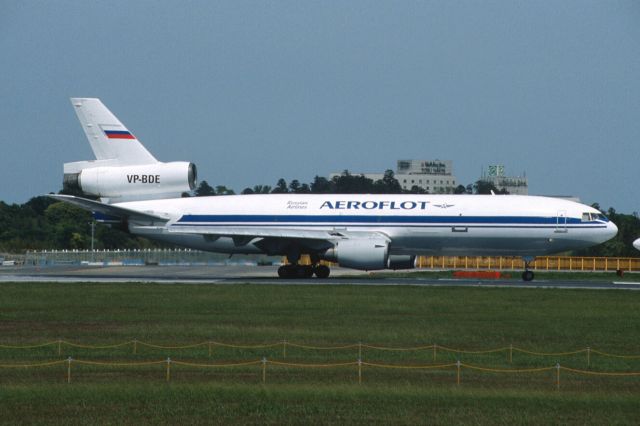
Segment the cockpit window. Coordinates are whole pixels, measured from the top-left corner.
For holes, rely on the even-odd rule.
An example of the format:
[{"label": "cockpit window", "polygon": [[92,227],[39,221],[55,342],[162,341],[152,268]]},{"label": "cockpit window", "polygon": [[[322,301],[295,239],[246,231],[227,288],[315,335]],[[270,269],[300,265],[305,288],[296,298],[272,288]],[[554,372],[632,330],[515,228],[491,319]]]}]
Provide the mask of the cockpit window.
[{"label": "cockpit window", "polygon": [[584,212],[582,215],[581,221],[584,222],[599,221],[608,222],[608,218],[604,215],[600,213],[596,213]]}]

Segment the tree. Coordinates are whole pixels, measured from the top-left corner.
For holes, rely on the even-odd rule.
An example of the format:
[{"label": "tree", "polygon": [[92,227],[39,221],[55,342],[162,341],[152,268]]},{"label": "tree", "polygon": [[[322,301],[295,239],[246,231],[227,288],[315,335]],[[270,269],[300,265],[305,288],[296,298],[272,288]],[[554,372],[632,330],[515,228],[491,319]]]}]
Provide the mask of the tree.
[{"label": "tree", "polygon": [[290,184],[289,186],[290,192],[301,194],[299,193],[310,193],[310,189],[309,185],[305,183],[301,184],[300,183],[297,179],[294,179]]},{"label": "tree", "polygon": [[267,194],[271,193],[272,189],[271,186],[267,185],[255,185],[253,188],[254,193],[257,194]]},{"label": "tree", "polygon": [[426,194],[428,193],[424,188],[417,185],[413,185],[409,191],[408,192],[408,193],[415,194]]},{"label": "tree", "polygon": [[465,194],[467,193],[467,189],[463,185],[459,185],[455,188],[454,193],[457,194]]},{"label": "tree", "polygon": [[280,178],[277,183],[275,188],[270,192],[272,193],[289,193],[286,181],[282,178]]},{"label": "tree", "polygon": [[57,201],[49,197],[45,196],[37,196],[39,197],[34,197],[29,200],[24,206],[31,208],[36,215],[43,215],[46,209],[51,205],[57,202]]},{"label": "tree", "polygon": [[300,188],[300,182],[296,179],[295,179],[291,181],[289,185],[289,192],[295,193],[299,193],[298,192]]},{"label": "tree", "polygon": [[395,179],[393,170],[388,169],[385,172],[382,179],[374,182],[373,187],[373,192],[377,193],[394,194],[402,193],[402,188],[400,184],[397,179]]},{"label": "tree", "polygon": [[310,186],[310,191],[313,193],[331,193],[335,192],[335,185],[333,181],[330,181],[323,177],[316,175],[313,181]]},{"label": "tree", "polygon": [[373,193],[373,180],[365,177],[364,175],[351,175],[347,169],[339,176],[334,176],[332,180],[335,188],[334,193],[356,193],[360,194]]},{"label": "tree", "polygon": [[89,247],[90,243],[88,240],[89,230],[89,223],[92,219],[91,213],[72,205],[62,202],[50,205],[44,212],[46,221],[49,229],[49,240],[55,248],[72,249],[85,249]]},{"label": "tree", "polygon": [[218,195],[235,195],[235,192],[231,189],[223,185],[220,185],[216,186],[215,194]]},{"label": "tree", "polygon": [[300,192],[298,193],[310,193],[311,191],[309,184],[305,183],[303,183],[300,188]]},{"label": "tree", "polygon": [[199,185],[195,191],[195,195],[199,197],[200,196],[211,196],[216,195],[214,188],[209,185],[206,180],[202,180]]},{"label": "tree", "polygon": [[488,181],[482,180],[478,180],[474,185],[475,193],[478,194],[491,194],[492,192],[496,194],[501,193],[493,183]]}]

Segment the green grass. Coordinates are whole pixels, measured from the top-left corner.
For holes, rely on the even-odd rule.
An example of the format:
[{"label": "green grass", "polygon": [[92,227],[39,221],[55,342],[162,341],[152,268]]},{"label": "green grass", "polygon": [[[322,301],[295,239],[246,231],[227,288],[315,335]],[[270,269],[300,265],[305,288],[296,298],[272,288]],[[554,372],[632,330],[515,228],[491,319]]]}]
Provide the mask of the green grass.
[{"label": "green grass", "polygon": [[[52,284],[18,283],[0,285],[0,344],[32,344],[61,339],[91,345],[118,343],[135,339],[161,345],[184,345],[209,341],[243,344],[287,342],[325,346],[361,343],[392,347],[408,347],[432,344],[470,350],[513,346],[539,352],[560,352],[591,348],[615,354],[640,354],[639,293],[634,291],[487,288],[328,286],[102,284]],[[462,370],[461,384],[457,387],[455,370],[407,370],[363,368],[363,383],[358,385],[357,366],[311,369],[267,365],[266,384],[262,384],[261,366],[208,369],[173,365],[169,384],[165,379],[165,366],[111,367],[72,364],[72,384],[66,384],[66,365],[34,369],[0,369],[0,409],[3,423],[54,423],[77,424],[100,423],[256,423],[279,424],[336,423],[536,424],[635,423],[638,418],[640,377],[592,377],[561,371],[561,391],[556,390],[555,371],[521,374],[502,374]],[[66,358],[132,362],[170,358],[205,363],[216,363],[261,359],[306,363],[354,362],[359,349],[315,350],[287,346],[286,359],[282,347],[245,349],[214,346],[210,357],[207,346],[182,349],[156,349],[139,345],[134,355],[132,345],[109,349],[87,349],[63,345],[60,356],[56,345],[34,349],[0,349],[0,364],[30,363]],[[589,367],[584,353],[565,356],[537,356],[514,351],[513,364],[508,363],[508,350],[490,354],[461,354],[438,350],[436,364],[460,361],[498,368],[528,368],[556,365],[596,371],[640,371],[640,359],[619,359],[592,354]],[[387,351],[363,348],[362,360],[384,364],[433,365],[433,351]]]}]

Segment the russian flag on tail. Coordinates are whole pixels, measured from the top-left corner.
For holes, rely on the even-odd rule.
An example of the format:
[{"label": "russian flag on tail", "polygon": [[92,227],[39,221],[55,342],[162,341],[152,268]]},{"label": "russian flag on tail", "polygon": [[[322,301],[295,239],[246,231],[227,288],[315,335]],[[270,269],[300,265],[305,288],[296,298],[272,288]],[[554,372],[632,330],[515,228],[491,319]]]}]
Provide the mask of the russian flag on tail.
[{"label": "russian flag on tail", "polygon": [[110,139],[135,139],[135,138],[129,131],[125,130],[106,130],[105,128],[104,132],[107,138]]}]

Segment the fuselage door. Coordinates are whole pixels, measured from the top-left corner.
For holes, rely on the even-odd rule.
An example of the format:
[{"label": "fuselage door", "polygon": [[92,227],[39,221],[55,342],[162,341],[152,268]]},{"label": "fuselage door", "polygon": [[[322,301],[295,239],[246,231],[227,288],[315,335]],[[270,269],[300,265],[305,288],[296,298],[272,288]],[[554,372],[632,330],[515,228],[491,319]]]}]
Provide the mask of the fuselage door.
[{"label": "fuselage door", "polygon": [[564,233],[568,232],[567,223],[567,218],[566,211],[564,210],[559,210],[557,213],[556,223],[556,227],[554,232],[559,233]]}]

